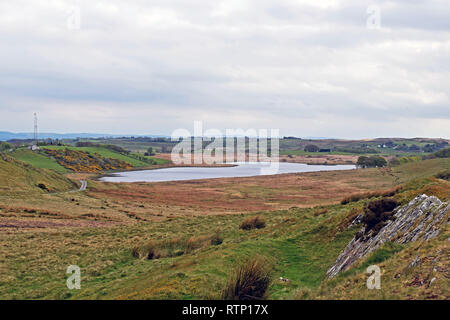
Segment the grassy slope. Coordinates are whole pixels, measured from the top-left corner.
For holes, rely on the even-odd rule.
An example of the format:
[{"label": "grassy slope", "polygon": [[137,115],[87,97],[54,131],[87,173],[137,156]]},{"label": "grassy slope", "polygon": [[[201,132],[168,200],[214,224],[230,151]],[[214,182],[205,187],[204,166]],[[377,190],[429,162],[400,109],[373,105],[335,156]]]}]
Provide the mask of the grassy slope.
[{"label": "grassy slope", "polygon": [[[450,235],[450,231],[447,223],[437,238],[424,242],[414,242],[403,245],[392,243],[388,243],[358,263],[353,268],[333,279],[325,281],[318,287],[312,290],[301,290],[296,294],[296,298],[303,299],[450,299],[450,281],[448,277],[449,262],[448,257],[448,239]],[[374,263],[381,268],[381,290],[368,290],[366,286],[367,277],[366,268]],[[420,257],[421,264],[413,268],[409,266],[416,257]],[[422,285],[414,281],[418,280],[423,281]],[[430,284],[432,278],[436,279]]]},{"label": "grassy slope", "polygon": [[[7,236],[0,234],[0,240],[8,245],[1,249],[1,256],[8,256],[5,276],[0,291],[0,298],[69,298],[73,294],[73,298],[161,298],[165,299],[182,298],[201,298],[216,297],[218,289],[224,285],[231,270],[242,258],[258,253],[271,257],[278,257],[274,261],[275,275],[293,279],[291,284],[273,283],[270,294],[274,298],[289,297],[293,290],[303,284],[313,287],[319,285],[327,266],[332,263],[337,253],[352,236],[352,230],[336,235],[336,241],[330,242],[330,228],[326,227],[332,215],[345,215],[345,210],[333,207],[330,213],[313,219],[313,210],[293,210],[264,214],[269,227],[258,231],[241,231],[238,227],[243,217],[239,215],[214,217],[183,218],[155,223],[144,223],[131,227],[119,227],[108,229],[86,229],[68,233],[61,232],[49,234],[39,233],[33,235],[33,242],[39,242],[42,246],[36,247],[25,232]],[[225,240],[222,245],[205,248],[183,256],[152,261],[135,259],[129,254],[133,243],[151,239],[208,234],[215,228],[221,229]],[[65,268],[71,264],[78,264],[83,270],[82,290],[70,293],[65,287]],[[24,255],[30,263],[24,263]]]},{"label": "grassy slope", "polygon": [[19,149],[10,154],[10,155],[16,159],[25,162],[38,168],[50,169],[54,170],[60,173],[66,173],[69,171],[60,165],[54,160],[50,158],[40,154],[27,149]]},{"label": "grassy slope", "polygon": [[[243,258],[262,253],[272,260],[275,280],[270,289],[270,298],[312,297],[317,298],[329,297],[338,298],[404,297],[409,294],[413,297],[424,297],[428,292],[418,288],[403,286],[414,274],[406,275],[399,284],[391,279],[408,263],[412,253],[437,254],[449,235],[444,233],[439,238],[419,248],[414,244],[408,245],[400,251],[390,250],[386,253],[375,253],[386,259],[380,266],[386,266],[387,277],[382,280],[387,291],[373,292],[364,289],[365,274],[363,266],[331,282],[323,282],[325,272],[355,233],[355,229],[340,229],[339,225],[353,207],[360,211],[367,200],[345,205],[335,205],[314,209],[297,209],[260,213],[267,220],[267,228],[254,231],[243,231],[237,228],[246,215],[229,215],[171,218],[158,222],[142,222],[132,225],[109,228],[83,228],[47,232],[0,234],[0,241],[5,244],[0,249],[0,297],[4,299],[17,298],[36,299],[51,298],[55,299],[80,298],[183,299],[216,297],[226,282],[230,272]],[[217,228],[224,235],[224,243],[219,246],[211,246],[179,257],[154,260],[141,260],[133,258],[130,251],[133,245],[148,240],[211,234]],[[436,191],[443,199],[449,199],[449,183],[442,180],[425,178],[449,166],[447,161],[437,159],[422,162],[420,167],[413,163],[394,168],[393,172],[401,183],[410,180],[399,198],[406,201],[422,191],[431,194]],[[70,291],[65,288],[66,268],[72,264],[80,265],[82,272],[82,290]],[[442,291],[448,283],[437,281],[433,292]],[[292,281],[288,283],[278,281],[279,276]]]},{"label": "grassy slope", "polygon": [[[428,241],[422,241],[405,244],[387,243],[367,257],[359,261],[349,270],[339,275],[334,279],[324,281],[320,286],[312,290],[301,290],[297,293],[296,298],[305,299],[450,299],[450,281],[448,277],[449,262],[448,255],[448,240],[450,236],[450,230],[447,222],[443,227],[438,237]],[[426,178],[416,178],[405,183],[403,191],[395,197],[404,204],[418,194],[435,195],[445,202],[450,202],[450,182],[427,176]],[[367,275],[366,268],[374,263],[382,269],[381,290],[368,290],[366,286]],[[418,255],[421,259],[421,264],[414,268],[408,266]],[[400,167],[412,171],[419,167],[410,165]],[[430,169],[422,165],[421,169],[426,173],[419,174],[425,177]],[[423,281],[422,285],[414,285],[414,279]],[[448,170],[449,161],[442,163]],[[432,278],[436,278],[434,285],[429,284]]]},{"label": "grassy slope", "polygon": [[[132,157],[115,152],[106,148],[100,147],[75,147],[53,146],[49,146],[44,148],[46,148],[55,150],[69,148],[69,149],[78,150],[84,151],[90,153],[96,153],[100,154],[103,158],[109,158],[121,160],[130,163],[134,167],[142,167],[149,166],[149,163],[148,163],[135,159]],[[161,159],[152,158],[148,158],[155,160],[158,164],[165,163],[165,161]]]},{"label": "grassy slope", "polygon": [[0,195],[3,196],[11,197],[27,195],[31,197],[35,194],[47,193],[36,186],[40,183],[44,183],[51,191],[62,191],[74,189],[76,187],[73,182],[56,172],[50,170],[37,168],[8,156],[4,155],[0,157]]},{"label": "grassy slope", "polygon": [[393,167],[392,172],[398,179],[398,183],[404,183],[413,179],[422,178],[428,177],[434,175],[439,172],[446,170],[450,170],[450,158],[439,158],[435,159],[413,162],[402,165],[401,166]]}]

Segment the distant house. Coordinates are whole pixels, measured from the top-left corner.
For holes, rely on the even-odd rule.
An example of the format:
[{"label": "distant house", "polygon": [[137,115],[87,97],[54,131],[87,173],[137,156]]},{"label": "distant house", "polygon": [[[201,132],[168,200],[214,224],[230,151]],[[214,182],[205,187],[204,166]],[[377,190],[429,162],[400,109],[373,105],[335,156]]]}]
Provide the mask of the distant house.
[{"label": "distant house", "polygon": [[30,150],[35,151],[39,150],[39,147],[37,145],[33,145],[29,147]]}]

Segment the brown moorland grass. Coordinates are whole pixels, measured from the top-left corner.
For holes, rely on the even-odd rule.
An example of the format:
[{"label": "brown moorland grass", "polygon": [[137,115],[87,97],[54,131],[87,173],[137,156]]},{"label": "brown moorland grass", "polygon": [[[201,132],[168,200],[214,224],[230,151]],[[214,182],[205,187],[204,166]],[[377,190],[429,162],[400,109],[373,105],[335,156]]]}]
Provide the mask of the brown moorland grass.
[{"label": "brown moorland grass", "polygon": [[[36,186],[41,181],[53,189],[64,188],[72,189],[77,187],[75,183],[55,173],[36,169],[11,159],[0,166],[0,178],[7,182],[0,187],[0,217],[23,219],[19,226],[32,226],[31,220],[43,217],[51,219],[90,220],[129,224],[134,224],[140,221],[157,221],[180,216],[194,216],[231,214],[266,211],[281,209],[321,206],[340,202],[345,195],[359,190],[379,189],[383,191],[395,188],[396,181],[402,183],[407,192],[401,192],[398,200],[402,203],[416,193],[419,187],[421,193],[435,194],[442,199],[449,199],[449,188],[443,184],[448,181],[436,179],[423,186],[417,186],[413,183],[406,184],[408,177],[412,178],[424,175],[435,175],[450,165],[447,159],[436,159],[424,161],[422,167],[418,167],[418,163],[412,163],[393,168],[391,173],[375,169],[345,171],[341,172],[322,172],[273,176],[226,179],[160,183],[110,184],[88,180],[88,192],[67,194],[47,194]],[[36,185],[31,187],[24,184],[31,179],[36,180]],[[88,176],[66,175],[77,180]],[[23,192],[27,192],[27,197],[23,197]],[[63,182],[60,187],[56,183]],[[35,210],[36,213],[25,212]],[[32,176],[26,178],[26,173]],[[17,230],[27,229],[21,227]]]},{"label": "brown moorland grass", "polygon": [[443,170],[449,163],[447,159],[434,159],[416,163],[409,163],[389,170],[381,169],[370,169],[342,171],[317,172],[236,178],[150,183],[137,183],[123,184],[103,183],[96,181],[89,181],[89,187],[88,193],[90,197],[120,204],[134,204],[145,205],[145,210],[133,209],[140,217],[152,220],[159,217],[174,216],[212,215],[223,214],[250,213],[275,210],[285,210],[293,207],[304,208],[334,204],[340,203],[344,198],[354,194],[366,196],[372,196],[373,190],[377,190],[375,194],[387,194],[400,190],[399,186],[415,178],[421,178],[434,175]]},{"label": "brown moorland grass", "polygon": [[223,292],[222,295],[222,300],[262,300],[267,298],[267,291],[272,280],[271,271],[266,259],[262,257],[254,257],[243,263],[237,268]]},{"label": "brown moorland grass", "polygon": [[399,192],[402,188],[402,186],[396,186],[396,187],[388,189],[382,190],[376,190],[368,192],[360,193],[353,194],[344,198],[341,202],[341,204],[347,204],[351,202],[356,202],[363,199],[368,199],[376,197],[389,197],[393,196]]},{"label": "brown moorland grass", "polygon": [[250,177],[153,183],[140,183],[118,184],[94,182],[90,183],[89,195],[96,198],[109,199],[121,202],[128,202],[137,201],[143,204],[154,207],[161,206],[170,208],[174,215],[196,215],[253,212],[282,209],[288,209],[294,206],[299,207],[309,207],[339,203],[346,195],[369,190],[391,188],[395,186],[395,178],[376,169],[363,170],[316,172],[297,174],[285,174],[273,176],[262,176]]},{"label": "brown moorland grass", "polygon": [[[347,172],[327,172],[268,177],[259,177],[192,183],[179,183],[115,185],[89,181],[89,191],[67,195],[50,195],[37,188],[20,190],[21,185],[8,185],[17,189],[0,189],[0,214],[9,215],[0,218],[0,264],[0,297],[11,299],[108,299],[121,298],[144,299],[196,299],[208,297],[220,290],[226,281],[226,274],[222,269],[232,267],[243,258],[258,253],[279,258],[275,275],[291,279],[292,283],[275,283],[269,288],[270,298],[288,298],[294,286],[306,284],[313,287],[317,286],[328,265],[334,262],[338,254],[353,236],[352,228],[337,232],[339,224],[351,210],[362,211],[365,200],[343,206],[338,204],[347,191],[354,192],[367,190],[371,188],[386,189],[401,183],[405,188],[393,197],[404,203],[420,193],[438,196],[442,201],[450,197],[450,181],[429,177],[443,171],[447,162],[436,159],[392,168],[392,174],[375,169]],[[210,232],[211,227],[220,228],[227,240],[223,245],[195,249],[189,254],[156,260],[136,259],[130,255],[130,250],[136,242],[182,237],[187,239]],[[238,228],[243,218],[240,214],[259,207],[269,208],[263,215],[270,227],[256,232],[241,232]],[[72,264],[81,265],[83,272],[83,290],[78,292],[68,292],[65,286],[66,275],[65,268]],[[438,291],[447,287],[443,275],[427,291],[413,292],[410,297],[425,298],[428,294],[442,296]],[[332,292],[340,296],[365,298],[366,291],[362,280],[359,295],[343,295],[341,286]],[[391,289],[398,291],[397,298],[416,289],[399,285]],[[54,188],[61,191],[73,189],[71,180],[66,186],[62,179],[60,188],[53,180]],[[40,211],[68,215],[63,219],[54,219],[53,215],[38,215]],[[390,286],[398,271],[391,270],[385,287]],[[318,205],[328,211],[316,215],[317,209],[306,209]],[[277,212],[267,212],[276,207],[289,209],[295,206],[299,208]],[[128,215],[134,213],[151,221],[136,220]],[[139,197],[133,198],[135,185],[142,189]],[[41,182],[43,175],[32,176],[32,181]],[[441,241],[443,246],[448,243],[446,235]],[[18,184],[28,182],[20,176]],[[366,280],[366,275],[362,272],[358,277]],[[350,284],[345,288],[352,291],[354,287]],[[103,190],[115,192],[102,195]],[[173,191],[173,195],[161,195]],[[210,195],[217,197],[211,200]]]},{"label": "brown moorland grass", "polygon": [[223,241],[223,239],[219,232],[217,232],[211,235],[195,236],[187,238],[178,238],[158,240],[151,240],[143,245],[134,245],[131,251],[132,256],[136,258],[144,258],[150,260],[158,259],[168,257],[174,257],[190,253],[198,249],[207,247],[211,245],[220,245]]},{"label": "brown moorland grass", "polygon": [[[227,280],[227,271],[246,258],[258,253],[268,257],[278,257],[274,264],[274,279],[287,278],[292,282],[280,282],[276,279],[269,289],[269,299],[290,298],[296,287],[318,288],[328,267],[334,262],[338,254],[354,236],[352,229],[337,231],[339,224],[351,208],[362,210],[364,201],[346,206],[338,205],[327,206],[328,212],[315,217],[316,209],[294,209],[277,212],[265,212],[264,217],[270,227],[256,232],[242,232],[237,229],[243,218],[239,215],[223,215],[180,217],[158,221],[122,225],[110,228],[100,228],[93,223],[70,228],[49,225],[26,233],[5,228],[0,231],[0,270],[3,275],[0,280],[0,297],[6,299],[208,299],[222,289]],[[180,256],[150,260],[132,258],[130,250],[136,242],[145,243],[151,240],[159,241],[167,238],[207,236],[211,227],[219,228],[227,240],[222,245],[205,247]],[[395,268],[383,280],[386,296],[424,298],[430,295],[445,296],[446,281],[445,274],[439,270],[436,282],[424,292],[421,287],[402,287],[403,280],[392,281],[399,271]],[[332,291],[325,288],[330,297],[363,298],[371,294],[364,285],[367,278],[364,270],[356,275],[362,280],[356,288],[344,278]],[[71,292],[65,287],[67,265],[77,264],[82,268],[83,280],[82,291]],[[421,189],[433,185],[429,190],[450,190],[448,181],[434,179],[422,186],[416,183]],[[405,195],[409,200],[422,190],[408,185],[397,197]],[[448,233],[439,240],[443,246],[447,244]],[[415,256],[403,258],[405,267]],[[83,201],[89,202],[85,196],[77,198],[84,206]],[[437,268],[447,268],[443,261]],[[346,293],[340,286],[346,284]],[[415,278],[407,278],[409,284]],[[432,270],[434,266],[429,264],[428,269]],[[430,252],[424,249],[424,256]],[[116,207],[121,203],[113,203]]]}]

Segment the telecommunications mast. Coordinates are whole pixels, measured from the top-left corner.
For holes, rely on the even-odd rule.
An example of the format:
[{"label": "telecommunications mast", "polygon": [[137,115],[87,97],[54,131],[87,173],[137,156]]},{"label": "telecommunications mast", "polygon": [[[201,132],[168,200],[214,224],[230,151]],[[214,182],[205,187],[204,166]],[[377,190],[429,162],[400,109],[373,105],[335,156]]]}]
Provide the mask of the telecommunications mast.
[{"label": "telecommunications mast", "polygon": [[38,122],[37,113],[34,113],[34,142],[37,147],[38,144]]}]

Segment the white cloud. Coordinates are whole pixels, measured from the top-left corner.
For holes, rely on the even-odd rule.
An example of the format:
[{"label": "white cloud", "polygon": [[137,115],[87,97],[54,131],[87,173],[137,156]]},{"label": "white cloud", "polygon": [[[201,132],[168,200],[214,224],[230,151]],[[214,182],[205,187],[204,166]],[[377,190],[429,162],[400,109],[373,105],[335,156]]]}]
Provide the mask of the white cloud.
[{"label": "white cloud", "polygon": [[[171,0],[89,1],[37,0],[32,2],[16,0],[0,2],[0,130],[29,131],[30,123],[23,121],[36,110],[49,131],[87,131],[121,133],[154,133],[169,134],[177,127],[190,128],[194,120],[203,119],[209,127],[282,128],[281,134],[312,136],[363,137],[396,135],[413,136],[422,135],[450,137],[450,40],[450,10],[445,1],[432,0],[402,1],[374,1],[381,9],[381,30],[366,29],[367,5],[355,0],[348,1],[252,0],[241,1]],[[68,7],[79,4],[81,15],[81,30],[67,30]]]}]

